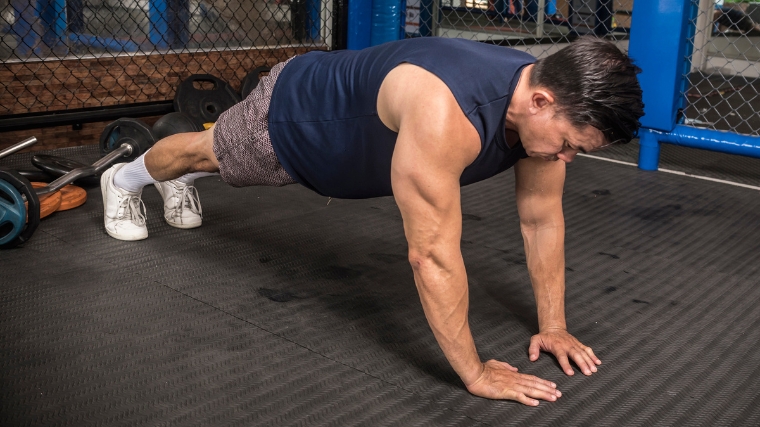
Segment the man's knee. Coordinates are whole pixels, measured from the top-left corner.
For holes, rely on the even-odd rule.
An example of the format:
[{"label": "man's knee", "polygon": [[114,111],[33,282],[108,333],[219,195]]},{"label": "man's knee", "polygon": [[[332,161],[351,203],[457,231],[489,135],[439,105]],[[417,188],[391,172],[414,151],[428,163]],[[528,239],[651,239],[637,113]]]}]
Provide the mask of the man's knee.
[{"label": "man's knee", "polygon": [[192,154],[193,162],[197,171],[215,172],[218,171],[219,164],[213,149],[213,139],[214,125],[209,129],[195,134],[193,139],[188,142],[188,148],[190,153]]}]

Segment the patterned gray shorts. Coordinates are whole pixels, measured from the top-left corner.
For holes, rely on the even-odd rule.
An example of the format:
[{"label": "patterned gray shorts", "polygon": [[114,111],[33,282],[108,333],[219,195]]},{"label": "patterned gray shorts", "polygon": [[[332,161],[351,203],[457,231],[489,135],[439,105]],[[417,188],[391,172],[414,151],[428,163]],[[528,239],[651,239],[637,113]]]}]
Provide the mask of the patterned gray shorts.
[{"label": "patterned gray shorts", "polygon": [[279,162],[273,149],[268,130],[268,112],[273,89],[278,76],[284,67],[291,59],[275,65],[268,76],[264,76],[258,85],[246,99],[227,110],[217,120],[213,134],[213,150],[219,162],[220,175],[225,182],[236,187],[261,185],[266,186],[280,186],[295,183]]}]

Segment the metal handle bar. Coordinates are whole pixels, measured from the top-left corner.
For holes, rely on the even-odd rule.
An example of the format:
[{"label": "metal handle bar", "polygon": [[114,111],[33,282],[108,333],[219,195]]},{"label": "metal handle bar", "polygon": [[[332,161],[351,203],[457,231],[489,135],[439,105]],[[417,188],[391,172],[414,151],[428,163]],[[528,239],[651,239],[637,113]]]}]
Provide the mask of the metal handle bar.
[{"label": "metal handle bar", "polygon": [[119,147],[94,163],[93,165],[74,169],[50,183],[47,186],[34,189],[38,196],[42,196],[59,190],[65,186],[73,182],[82,177],[94,175],[110,166],[113,161],[122,156],[128,156],[132,154],[133,150],[131,145],[124,143]]},{"label": "metal handle bar", "polygon": [[36,137],[30,137],[10,147],[0,151],[0,159],[1,159],[16,152],[26,148],[37,143]]}]

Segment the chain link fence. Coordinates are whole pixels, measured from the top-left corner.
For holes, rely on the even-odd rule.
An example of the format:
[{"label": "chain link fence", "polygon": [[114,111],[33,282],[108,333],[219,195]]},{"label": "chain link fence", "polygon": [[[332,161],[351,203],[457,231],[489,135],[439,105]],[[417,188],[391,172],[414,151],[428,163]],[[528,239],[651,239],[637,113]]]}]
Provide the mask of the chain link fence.
[{"label": "chain link fence", "polygon": [[541,57],[552,53],[579,35],[589,34],[624,39],[629,29],[633,0],[407,0],[407,16],[406,31],[408,36],[432,36],[464,38],[506,45],[527,50],[535,56]]},{"label": "chain link fence", "polygon": [[725,3],[720,0],[691,0],[694,7],[700,9],[692,24],[695,28],[694,35],[687,41],[693,45],[691,68],[685,76],[688,82],[688,87],[684,94],[685,106],[682,117],[683,123],[691,126],[730,131],[748,135],[760,135],[760,27],[760,3]]},{"label": "chain link fence", "polygon": [[237,89],[247,72],[259,66],[274,64],[298,53],[315,49],[333,49],[345,43],[345,33],[339,25],[345,25],[345,0],[0,0],[0,116],[171,100],[180,81],[193,73],[212,74],[227,81]]}]

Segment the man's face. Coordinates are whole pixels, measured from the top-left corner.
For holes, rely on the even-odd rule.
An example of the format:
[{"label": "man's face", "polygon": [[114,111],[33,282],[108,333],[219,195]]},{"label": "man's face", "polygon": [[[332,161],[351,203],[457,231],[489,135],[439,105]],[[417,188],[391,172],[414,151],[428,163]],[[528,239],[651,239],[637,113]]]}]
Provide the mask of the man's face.
[{"label": "man's face", "polygon": [[529,157],[536,157],[551,161],[561,160],[567,163],[571,162],[577,153],[586,153],[594,151],[605,145],[605,140],[601,131],[589,125],[579,129],[575,127],[564,117],[554,113],[553,108],[539,114],[532,116],[528,123],[527,128],[521,129],[520,136],[523,145]]}]

